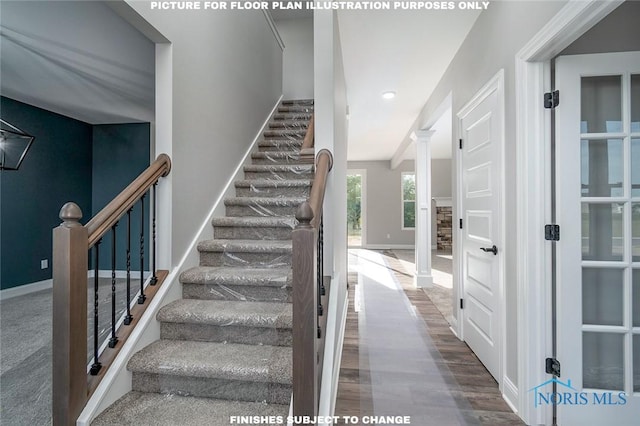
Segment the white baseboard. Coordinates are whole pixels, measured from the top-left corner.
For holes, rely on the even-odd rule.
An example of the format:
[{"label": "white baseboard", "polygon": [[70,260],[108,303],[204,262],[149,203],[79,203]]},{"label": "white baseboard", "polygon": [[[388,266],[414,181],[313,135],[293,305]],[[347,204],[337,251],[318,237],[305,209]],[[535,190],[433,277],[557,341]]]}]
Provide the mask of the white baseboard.
[{"label": "white baseboard", "polygon": [[[345,297],[343,303],[338,298],[338,290],[341,286],[346,286],[346,283],[342,283],[336,280],[331,285],[326,335],[325,342],[324,361],[318,415],[324,417],[328,417],[333,416],[335,409],[342,351],[348,304],[348,293],[345,293]],[[324,426],[329,426],[329,423],[318,423]],[[340,318],[340,324],[336,323],[336,318]],[[334,273],[334,278],[339,275]]]},{"label": "white baseboard", "polygon": [[412,245],[402,244],[368,244],[363,246],[360,248],[367,249],[377,250],[392,249],[415,249],[415,245],[411,244]]},{"label": "white baseboard", "polygon": [[517,410],[518,402],[518,388],[507,376],[503,376],[503,386],[502,393],[503,398],[509,406],[513,411],[514,413],[518,414],[518,408]]},{"label": "white baseboard", "polygon": [[[52,288],[53,284],[52,278],[11,288],[0,290],[0,301],[5,300],[24,295]],[[99,270],[99,278],[111,278],[111,270]],[[122,279],[126,278],[126,270],[116,270],[116,278]],[[131,271],[131,279],[139,279],[139,271]],[[93,278],[96,271],[92,270],[88,272],[88,278]],[[151,271],[144,271],[144,278],[146,279],[151,275]]]},{"label": "white baseboard", "polygon": [[49,279],[41,281],[32,283],[6,289],[0,290],[0,301],[5,300],[24,295],[40,291],[42,290],[51,289],[53,284],[52,279]]},{"label": "white baseboard", "polygon": [[250,160],[251,154],[257,147],[257,143],[266,129],[271,118],[275,113],[282,99],[282,95],[276,103],[268,117],[265,121],[220,195],[214,203],[209,213],[196,233],[180,261],[171,271],[134,330],[123,346],[120,352],[108,370],[77,420],[76,426],[87,426],[104,410],[132,389],[131,381],[132,375],[126,368],[127,361],[137,352],[160,337],[160,327],[155,318],[161,307],[168,303],[181,298],[181,288],[178,278],[181,271],[186,267],[197,265],[198,256],[197,245],[203,239],[212,237],[212,232],[211,222],[215,214],[224,209],[224,198],[229,195],[234,188],[233,184],[242,172],[242,167]]}]

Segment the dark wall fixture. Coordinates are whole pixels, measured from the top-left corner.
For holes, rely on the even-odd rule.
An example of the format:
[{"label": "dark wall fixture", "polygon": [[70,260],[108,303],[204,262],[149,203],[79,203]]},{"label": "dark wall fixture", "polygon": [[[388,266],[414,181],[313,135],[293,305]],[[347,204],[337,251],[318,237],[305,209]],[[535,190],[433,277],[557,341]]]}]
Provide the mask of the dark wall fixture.
[{"label": "dark wall fixture", "polygon": [[0,119],[0,170],[18,170],[22,162],[35,138],[35,137],[28,134],[4,120]]}]

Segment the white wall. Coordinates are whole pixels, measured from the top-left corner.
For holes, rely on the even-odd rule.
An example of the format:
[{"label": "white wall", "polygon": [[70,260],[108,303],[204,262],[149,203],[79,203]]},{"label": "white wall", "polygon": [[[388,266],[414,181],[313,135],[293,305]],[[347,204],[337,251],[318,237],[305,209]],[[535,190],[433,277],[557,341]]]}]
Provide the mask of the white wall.
[{"label": "white wall", "polygon": [[640,25],[638,25],[640,17],[640,2],[636,1],[627,1],[612,12],[570,45],[558,55],[569,55],[614,52],[635,51],[640,50]]},{"label": "white wall", "polygon": [[315,144],[316,152],[324,148],[328,149],[333,153],[334,163],[328,179],[324,210],[325,230],[325,273],[332,271],[332,284],[330,295],[322,385],[319,415],[332,415],[335,403],[347,302],[347,224],[346,211],[347,135],[348,123],[346,118],[347,102],[341,45],[336,13],[332,11],[314,11],[314,63],[315,123]]},{"label": "white wall", "polygon": [[431,166],[431,172],[432,186],[431,190],[433,198],[444,197],[452,197],[452,169],[451,167],[452,163],[451,159],[432,159]]},{"label": "white wall", "polygon": [[[407,135],[434,117],[438,108],[451,92],[452,96],[453,114],[457,113],[491,77],[501,69],[505,69],[505,139],[506,191],[504,198],[506,217],[506,236],[516,236],[516,147],[513,142],[516,137],[515,114],[516,107],[515,90],[515,55],[531,38],[538,31],[565,5],[566,1],[522,1],[514,2],[492,2],[488,10],[483,12],[470,32],[435,90]],[[518,385],[517,368],[517,293],[516,281],[517,241],[512,237],[508,237],[504,248],[506,269],[505,286],[507,311],[506,330],[506,343],[507,353],[505,377],[516,386]],[[458,139],[455,119],[453,125],[453,142]],[[457,176],[453,175],[454,198],[457,185]],[[454,207],[454,222],[460,217]],[[453,294],[454,301],[458,299],[458,294]],[[454,233],[454,246],[458,243]],[[461,278],[455,275],[455,282]],[[455,159],[452,168],[456,168]]]},{"label": "white wall", "polygon": [[295,19],[284,19],[276,21],[276,26],[285,46],[283,53],[283,93],[284,99],[309,99],[313,98],[314,73],[313,36],[313,18],[297,18]]},{"label": "white wall", "polygon": [[[183,256],[231,175],[282,92],[282,52],[262,11],[173,11],[151,10],[149,1],[128,1],[129,5],[170,42],[172,61],[170,88],[173,97],[170,102],[172,165],[171,177],[172,187],[172,265],[176,264]],[[166,122],[157,122],[157,137],[161,137]],[[157,98],[162,97],[162,88],[158,88]]]}]

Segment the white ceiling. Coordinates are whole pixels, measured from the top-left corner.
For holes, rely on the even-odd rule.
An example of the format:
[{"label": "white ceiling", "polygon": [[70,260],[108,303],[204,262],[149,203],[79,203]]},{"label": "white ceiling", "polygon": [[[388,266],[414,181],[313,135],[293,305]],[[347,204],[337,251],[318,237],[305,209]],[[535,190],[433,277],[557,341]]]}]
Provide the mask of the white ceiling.
[{"label": "white ceiling", "polygon": [[[438,11],[342,11],[338,13],[348,100],[350,110],[348,160],[353,161],[378,160],[390,160],[406,136],[409,130],[479,15],[479,11],[456,10]],[[394,91],[398,94],[393,100],[385,100],[380,95],[386,91]]]},{"label": "white ceiling", "polygon": [[154,44],[121,18],[102,1],[4,1],[0,2],[0,47],[1,51],[0,72],[0,93],[4,96],[93,124],[153,121],[155,96],[155,57]]},{"label": "white ceiling", "polygon": [[[2,1],[0,5],[1,93],[5,96],[94,124],[141,121],[152,121],[154,114],[154,44],[132,27],[101,1]],[[339,11],[339,22],[350,111],[348,160],[389,160],[407,133],[480,12],[451,10],[447,11]],[[297,13],[274,11],[275,18],[284,19],[300,17]],[[384,101],[380,95],[385,90],[397,91],[397,98]]]}]

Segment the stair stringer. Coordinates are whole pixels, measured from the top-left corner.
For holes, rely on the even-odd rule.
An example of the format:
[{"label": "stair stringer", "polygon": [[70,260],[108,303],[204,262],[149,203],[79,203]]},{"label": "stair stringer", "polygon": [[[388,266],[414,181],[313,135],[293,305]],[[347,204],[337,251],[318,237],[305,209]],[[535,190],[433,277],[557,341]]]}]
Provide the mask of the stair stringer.
[{"label": "stair stringer", "polygon": [[251,164],[251,154],[258,151],[258,141],[261,140],[272,118],[277,112],[283,98],[282,94],[277,101],[236,168],[234,173],[227,182],[223,190],[213,204],[208,214],[177,265],[170,272],[168,276],[142,317],[136,328],[129,337],[99,385],[85,406],[76,423],[79,426],[88,426],[99,414],[132,389],[132,373],[126,369],[127,364],[133,355],[160,338],[160,322],[155,319],[159,310],[167,304],[182,298],[182,286],[179,281],[179,277],[182,271],[199,262],[199,254],[197,247],[200,241],[213,238],[213,230],[211,223],[214,217],[224,216],[225,210],[224,199],[232,196],[235,191],[234,183],[243,179],[243,167]]}]

